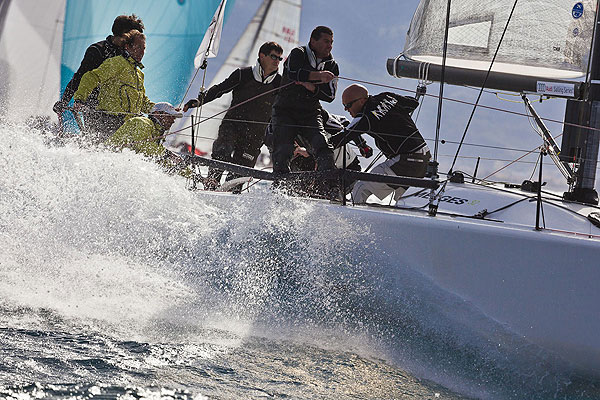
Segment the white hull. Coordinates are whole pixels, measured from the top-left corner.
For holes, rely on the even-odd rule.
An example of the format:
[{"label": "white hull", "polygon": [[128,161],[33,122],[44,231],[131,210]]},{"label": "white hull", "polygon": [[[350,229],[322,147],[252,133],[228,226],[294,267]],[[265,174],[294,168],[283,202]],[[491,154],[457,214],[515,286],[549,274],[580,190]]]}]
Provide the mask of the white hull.
[{"label": "white hull", "polygon": [[597,287],[600,280],[600,243],[590,239],[565,236],[500,224],[438,216],[434,218],[409,212],[392,212],[374,211],[366,208],[350,207],[340,211],[370,221],[372,229],[380,239],[377,245],[384,251],[397,257],[398,266],[408,266],[424,274],[440,287],[469,301],[487,315],[526,339],[551,351],[585,371],[600,375],[600,309],[600,292]]},{"label": "white hull", "polygon": [[[576,369],[585,373],[600,376],[600,264],[600,229],[592,225],[585,217],[594,208],[557,201],[559,205],[578,210],[583,217],[564,209],[544,205],[545,225],[556,230],[535,230],[535,201],[524,201],[490,216],[494,221],[452,216],[445,212],[458,212],[452,209],[468,205],[470,213],[464,211],[459,214],[472,215],[486,207],[490,211],[524,197],[534,195],[516,190],[501,192],[487,187],[449,184],[445,192],[447,201],[440,203],[440,213],[434,217],[428,216],[426,209],[414,210],[378,208],[366,206],[343,206],[317,201],[326,211],[365,224],[376,241],[375,246],[398,262],[387,271],[390,277],[407,266],[429,278],[436,286],[469,302],[488,316],[527,341],[540,346],[573,365]],[[425,198],[411,197],[405,202],[423,205],[428,202]],[[447,200],[453,199],[458,204],[461,197],[470,201],[455,205]],[[231,201],[230,195],[222,195],[223,201]],[[568,230],[587,234],[564,233]]]}]

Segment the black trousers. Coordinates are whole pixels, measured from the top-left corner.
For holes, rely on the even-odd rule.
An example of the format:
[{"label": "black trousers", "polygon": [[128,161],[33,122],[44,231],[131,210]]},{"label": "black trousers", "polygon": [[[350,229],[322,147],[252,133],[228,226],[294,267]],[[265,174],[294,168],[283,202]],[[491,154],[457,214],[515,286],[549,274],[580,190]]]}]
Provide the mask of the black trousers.
[{"label": "black trousers", "polygon": [[124,116],[117,114],[117,115],[97,110],[99,111],[88,111],[84,113],[85,133],[85,137],[94,143],[102,143],[105,141],[121,127],[124,122]]},{"label": "black trousers", "polygon": [[273,172],[278,173],[286,173],[290,172],[289,164],[293,155],[295,138],[298,134],[305,139],[310,145],[313,150],[318,170],[328,170],[334,168],[334,164],[333,151],[326,138],[321,115],[318,109],[311,112],[277,108],[273,107],[271,123],[273,128]]},{"label": "black trousers", "polygon": [[[211,157],[214,159],[248,167],[254,167],[260,152],[264,140],[265,130],[263,125],[259,125],[250,127],[247,123],[232,121],[224,121],[219,128],[218,138],[213,142]],[[214,181],[215,187],[220,183],[223,171],[209,167],[208,177]],[[230,180],[239,177],[239,176],[230,172],[225,180]]]}]

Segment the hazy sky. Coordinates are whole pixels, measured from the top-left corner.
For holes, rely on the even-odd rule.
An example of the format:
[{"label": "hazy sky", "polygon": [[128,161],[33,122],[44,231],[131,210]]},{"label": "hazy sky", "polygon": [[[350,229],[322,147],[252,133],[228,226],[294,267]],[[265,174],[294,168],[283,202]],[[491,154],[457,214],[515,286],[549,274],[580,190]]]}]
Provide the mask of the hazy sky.
[{"label": "hazy sky", "polygon": [[[391,90],[404,95],[414,95],[401,89],[415,90],[417,84],[416,80],[392,78],[386,71],[386,60],[402,53],[407,29],[419,0],[331,0],[327,1],[305,0],[302,7],[300,38],[302,44],[307,43],[311,30],[318,25],[327,25],[334,30],[334,46],[332,52],[340,67],[340,77],[393,86],[399,89],[389,89],[367,84],[368,91],[375,93]],[[497,146],[520,150],[532,150],[542,142],[527,118],[499,112],[479,109],[469,129],[456,169],[472,173],[478,156],[482,156],[478,177],[484,177],[524,154],[522,151],[493,149],[471,145]],[[439,136],[447,142],[439,146],[440,171],[448,171],[458,145],[449,142],[458,142],[463,133],[472,107],[445,101],[443,106],[442,125]],[[219,56],[214,60],[215,64],[221,63],[260,4],[262,0],[236,0],[235,5],[224,28]],[[432,149],[434,144],[437,107],[437,98],[427,97],[416,119],[416,124]],[[531,178],[537,155],[531,155],[494,176],[498,180],[505,179],[517,183]],[[524,105],[516,103],[520,98],[502,94],[501,99],[492,94],[484,94],[481,100],[482,104],[524,113]],[[564,116],[564,100],[553,100],[533,105],[543,117],[562,120]],[[544,165],[545,179],[553,189],[565,190],[567,184],[547,157]],[[445,86],[445,97],[473,102],[479,93],[474,89]],[[324,104],[325,108],[331,112],[348,116],[341,105],[341,93],[353,81],[341,78],[338,87],[338,96],[332,104]],[[562,128],[560,124],[548,123],[548,127],[555,136],[561,133]],[[439,85],[433,84],[428,86],[428,94],[438,95]],[[208,75],[209,80],[216,71],[215,67]]]}]

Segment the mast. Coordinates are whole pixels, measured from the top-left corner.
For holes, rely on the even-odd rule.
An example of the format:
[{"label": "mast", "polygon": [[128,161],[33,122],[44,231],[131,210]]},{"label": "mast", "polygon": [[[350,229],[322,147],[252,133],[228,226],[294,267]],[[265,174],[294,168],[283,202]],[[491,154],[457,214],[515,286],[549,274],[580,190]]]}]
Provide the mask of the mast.
[{"label": "mast", "polygon": [[562,160],[569,162],[577,162],[579,166],[576,172],[576,181],[574,187],[564,194],[565,199],[591,204],[598,204],[598,195],[595,189],[596,171],[600,138],[600,86],[600,30],[598,24],[600,22],[597,2],[595,21],[594,37],[591,49],[590,72],[587,82],[587,92],[583,102],[568,101],[566,107],[565,122],[586,126],[595,129],[588,129],[569,126],[565,126],[562,143]]}]

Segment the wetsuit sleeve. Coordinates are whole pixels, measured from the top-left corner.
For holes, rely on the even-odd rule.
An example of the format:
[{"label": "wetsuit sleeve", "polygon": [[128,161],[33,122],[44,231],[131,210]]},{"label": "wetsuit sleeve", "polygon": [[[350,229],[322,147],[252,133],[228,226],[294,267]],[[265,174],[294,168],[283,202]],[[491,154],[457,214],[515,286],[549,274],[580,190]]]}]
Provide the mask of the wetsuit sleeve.
[{"label": "wetsuit sleeve", "polygon": [[207,103],[216,99],[220,97],[224,94],[230,92],[242,82],[242,76],[241,69],[237,68],[239,69],[234,70],[231,75],[222,82],[213,86],[207,91],[203,102]]},{"label": "wetsuit sleeve", "polygon": [[75,73],[70,81],[67,85],[62,95],[61,100],[67,103],[69,102],[78,88],[82,77],[85,73],[99,67],[104,60],[101,51],[95,46],[93,45],[88,47],[82,60],[79,69]]},{"label": "wetsuit sleeve", "polygon": [[105,60],[100,67],[85,73],[82,77],[78,88],[73,97],[76,100],[85,101],[96,87],[119,73],[117,59],[118,56]]},{"label": "wetsuit sleeve", "polygon": [[[337,85],[338,79],[334,79],[328,83],[324,83],[316,85],[318,90],[316,94],[319,100],[332,103],[335,98],[337,89]],[[334,63],[326,69],[333,73],[336,77],[339,76],[339,69],[338,65],[334,61]]]},{"label": "wetsuit sleeve", "polygon": [[311,71],[302,68],[305,64],[305,55],[302,49],[297,47],[292,50],[289,55],[287,61],[287,75],[290,80],[304,82],[309,82],[309,75]]},{"label": "wetsuit sleeve", "polygon": [[370,130],[370,123],[369,118],[362,114],[353,119],[350,124],[337,134],[332,136],[330,139],[330,141],[334,148],[340,147],[346,144],[352,140],[356,143],[362,141],[361,133],[368,133]]}]

